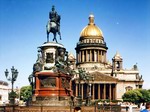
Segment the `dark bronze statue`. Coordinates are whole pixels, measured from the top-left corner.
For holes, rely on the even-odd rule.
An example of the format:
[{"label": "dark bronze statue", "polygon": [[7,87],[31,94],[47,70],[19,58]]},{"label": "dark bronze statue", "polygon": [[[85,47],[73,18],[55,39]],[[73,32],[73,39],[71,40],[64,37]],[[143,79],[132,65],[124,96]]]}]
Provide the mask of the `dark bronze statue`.
[{"label": "dark bronze statue", "polygon": [[43,62],[43,60],[41,54],[41,50],[38,50],[38,53],[36,62],[33,66],[33,73],[34,73],[38,72],[42,70]]},{"label": "dark bronze statue", "polygon": [[49,42],[49,33],[53,33],[54,36],[53,41],[56,41],[57,43],[56,34],[58,33],[60,37],[60,41],[61,39],[60,26],[60,18],[61,20],[60,14],[59,16],[55,10],[55,8],[56,7],[52,6],[52,10],[53,11],[49,12],[49,20],[46,26],[47,34],[47,42]]}]

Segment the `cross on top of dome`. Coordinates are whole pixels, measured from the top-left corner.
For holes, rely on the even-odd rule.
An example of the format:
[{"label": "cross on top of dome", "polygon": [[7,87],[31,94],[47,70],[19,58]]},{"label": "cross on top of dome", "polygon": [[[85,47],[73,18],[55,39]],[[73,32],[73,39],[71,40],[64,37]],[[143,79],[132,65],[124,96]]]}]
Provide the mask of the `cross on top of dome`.
[{"label": "cross on top of dome", "polygon": [[94,25],[94,16],[95,15],[91,14],[89,16],[89,25]]}]

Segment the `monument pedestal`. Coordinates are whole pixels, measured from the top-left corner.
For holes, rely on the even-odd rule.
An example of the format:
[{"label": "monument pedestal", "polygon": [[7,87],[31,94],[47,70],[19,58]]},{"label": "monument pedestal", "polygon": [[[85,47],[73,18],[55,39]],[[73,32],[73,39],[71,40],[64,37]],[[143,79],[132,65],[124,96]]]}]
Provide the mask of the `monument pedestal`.
[{"label": "monument pedestal", "polygon": [[[53,106],[69,106],[70,97],[71,93],[71,86],[70,81],[71,79],[71,75],[66,72],[65,69],[66,66],[62,65],[60,67],[60,62],[59,58],[61,54],[61,51],[66,52],[65,49],[62,44],[60,44],[52,42],[47,42],[49,43],[45,43],[40,47],[39,47],[41,52],[41,56],[39,55],[37,62],[38,65],[42,65],[40,67],[40,69],[35,69],[34,72],[35,85],[34,89],[34,93],[33,97],[32,105],[36,105]],[[65,59],[65,53],[62,58],[61,56],[61,61]],[[35,68],[38,68],[36,65]],[[60,70],[64,70],[63,72]],[[39,60],[41,61],[38,61]]]},{"label": "monument pedestal", "polygon": [[36,97],[36,101],[32,101],[31,105],[36,106],[70,106],[70,97],[59,97],[58,99],[58,96],[53,96],[55,97],[50,96],[52,97],[48,96],[44,97],[45,96],[39,97],[40,96]]}]

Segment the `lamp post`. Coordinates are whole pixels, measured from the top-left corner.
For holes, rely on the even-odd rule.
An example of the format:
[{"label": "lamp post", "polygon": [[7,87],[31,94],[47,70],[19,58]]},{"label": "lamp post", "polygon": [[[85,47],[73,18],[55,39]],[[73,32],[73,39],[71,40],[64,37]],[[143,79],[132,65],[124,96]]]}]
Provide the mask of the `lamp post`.
[{"label": "lamp post", "polygon": [[82,100],[81,89],[81,81],[84,80],[85,76],[85,71],[84,71],[80,68],[78,68],[78,75],[79,73],[78,81],[79,87],[78,85],[79,91],[77,98],[77,102],[78,101],[77,105],[79,108],[82,104]]},{"label": "lamp post", "polygon": [[16,81],[18,74],[17,68],[16,70],[14,67],[15,66],[12,66],[11,71],[12,75],[11,73],[11,77],[9,76],[8,78],[9,73],[8,69],[6,69],[5,74],[7,80],[11,82],[12,86],[11,94],[10,98],[11,100],[10,99],[10,104],[13,105],[15,104],[15,97],[13,96],[14,94],[14,90],[13,85],[14,87],[14,82]]},{"label": "lamp post", "polygon": [[78,80],[79,86],[79,93],[77,97],[78,100],[78,104],[76,104],[80,107],[82,105],[82,101],[81,90],[81,79]]},{"label": "lamp post", "polygon": [[94,81],[94,76],[90,75],[90,73],[88,73],[84,70],[82,68],[78,68],[78,72],[79,76],[78,80],[79,88],[79,93],[77,97],[78,101],[78,106],[80,107],[82,105],[82,101],[81,88],[81,81],[84,81],[86,84],[87,82],[87,84],[89,91],[87,95],[86,104],[88,107],[91,103],[91,85],[90,81]]},{"label": "lamp post", "polygon": [[87,86],[89,90],[87,93],[86,104],[88,106],[92,105],[91,104],[91,87],[92,85],[90,81],[94,81],[94,76],[90,76],[88,72],[88,74],[86,79],[87,83],[86,81],[87,85]]}]

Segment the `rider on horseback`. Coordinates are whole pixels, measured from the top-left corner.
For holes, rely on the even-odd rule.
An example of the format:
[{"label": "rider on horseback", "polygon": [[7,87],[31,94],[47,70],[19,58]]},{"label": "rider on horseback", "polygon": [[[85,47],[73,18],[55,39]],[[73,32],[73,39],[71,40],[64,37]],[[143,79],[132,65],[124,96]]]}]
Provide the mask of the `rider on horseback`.
[{"label": "rider on horseback", "polygon": [[61,20],[60,15],[59,16],[55,10],[55,6],[52,6],[52,10],[53,11],[49,12],[49,16],[50,22],[55,22],[56,23],[58,28],[58,32],[60,32],[60,18]]},{"label": "rider on horseback", "polygon": [[60,18],[61,20],[60,15],[59,16],[55,10],[55,8],[56,7],[52,6],[52,10],[53,11],[49,12],[49,20],[46,26],[47,34],[47,42],[49,42],[49,33],[53,33],[54,36],[53,41],[56,41],[57,44],[56,34],[58,33],[60,37],[60,41],[61,39],[60,26]]},{"label": "rider on horseback", "polygon": [[52,10],[53,11],[49,12],[49,16],[50,22],[56,22],[56,18],[57,12],[56,13],[55,8],[56,7],[52,6]]}]

